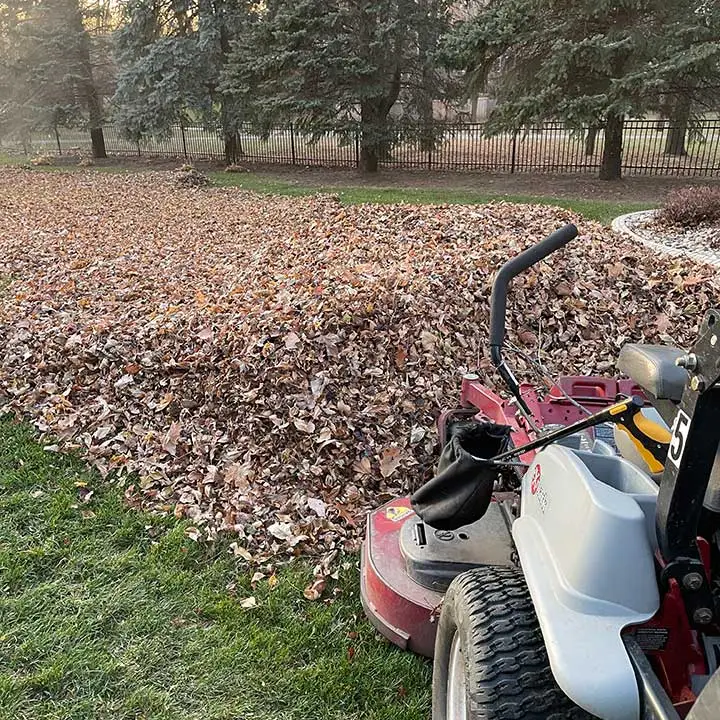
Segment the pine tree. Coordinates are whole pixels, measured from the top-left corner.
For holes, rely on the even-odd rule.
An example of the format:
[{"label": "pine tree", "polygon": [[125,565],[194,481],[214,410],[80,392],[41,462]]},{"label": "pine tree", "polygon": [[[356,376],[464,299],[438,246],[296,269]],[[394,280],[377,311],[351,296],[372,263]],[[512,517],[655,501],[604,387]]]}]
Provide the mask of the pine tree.
[{"label": "pine tree", "polygon": [[148,135],[162,135],[168,133],[173,125],[198,120],[210,126],[220,125],[224,140],[226,162],[234,162],[241,153],[238,130],[243,115],[233,96],[220,88],[220,79],[234,42],[239,42],[252,19],[251,5],[240,0],[136,0],[126,7],[126,25],[118,32],[116,56],[120,70],[114,100],[116,121],[128,136],[136,140]]},{"label": "pine tree", "polygon": [[[456,28],[444,45],[449,62],[466,70],[473,81],[480,83],[496,72],[495,90],[500,102],[491,120],[490,130],[516,129],[550,119],[560,119],[573,129],[603,127],[605,136],[599,177],[613,180],[621,176],[623,127],[627,115],[639,116],[669,106],[686,123],[699,97],[712,104],[718,81],[718,6],[699,0],[580,0],[570,3],[559,0],[493,0],[471,20]],[[587,137],[587,149],[594,150],[594,138]]]},{"label": "pine tree", "polygon": [[655,5],[653,26],[646,29],[653,51],[647,63],[622,81],[636,94],[641,94],[651,100],[648,104],[670,120],[663,152],[673,155],[683,155],[687,153],[685,143],[688,130],[694,130],[704,113],[716,111],[720,102],[720,4],[707,0],[666,0]]},{"label": "pine tree", "polygon": [[32,129],[53,129],[57,135],[59,126],[87,125],[90,133],[94,157],[106,157],[102,126],[103,118],[102,103],[95,83],[92,53],[92,40],[84,24],[83,11],[78,0],[46,0],[42,2],[29,1],[6,3],[2,6],[2,49],[0,57],[0,85],[4,90],[4,123],[7,130],[28,135]]},{"label": "pine tree", "polygon": [[438,0],[269,0],[259,18],[250,42],[236,45],[225,74],[224,86],[238,97],[248,115],[257,125],[268,127],[280,121],[293,122],[299,130],[316,139],[331,128],[349,141],[359,132],[361,170],[372,172],[377,170],[379,160],[390,151],[395,138],[391,130],[390,110],[400,100],[405,117],[415,122],[415,132],[427,146],[434,141],[429,132],[433,100],[441,95],[434,60],[438,37],[447,21],[447,3]]}]

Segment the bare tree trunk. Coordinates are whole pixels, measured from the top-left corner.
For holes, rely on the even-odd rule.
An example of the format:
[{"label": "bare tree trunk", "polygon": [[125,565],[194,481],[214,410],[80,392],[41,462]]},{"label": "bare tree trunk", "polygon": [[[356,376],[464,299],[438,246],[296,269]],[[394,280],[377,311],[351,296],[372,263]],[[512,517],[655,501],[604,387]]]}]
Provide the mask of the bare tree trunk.
[{"label": "bare tree trunk", "polygon": [[90,124],[90,132],[93,158],[107,158],[102,122],[102,110],[100,101],[91,76],[88,85],[88,90],[87,101]]},{"label": "bare tree trunk", "polygon": [[73,9],[74,15],[73,22],[80,39],[77,61],[82,74],[81,85],[81,92],[83,93],[88,112],[89,126],[93,157],[98,158],[107,158],[102,124],[103,120],[102,103],[94,81],[92,64],[90,52],[90,38],[84,26],[82,12],[79,1],[77,0]]},{"label": "bare tree trunk", "polygon": [[595,155],[596,147],[596,143],[598,127],[595,125],[593,125],[588,128],[585,139],[584,151],[586,156],[590,157]]},{"label": "bare tree trunk", "polygon": [[237,163],[244,154],[240,137],[237,131],[225,131],[224,136],[224,151],[225,161],[227,165],[231,165]]},{"label": "bare tree trunk", "polygon": [[[217,100],[220,106],[220,116],[224,140],[224,149],[225,163],[229,165],[237,163],[244,154],[241,138],[238,129],[237,108],[233,105],[230,96],[218,91]],[[219,40],[221,55],[221,66],[225,66],[231,52],[230,36],[225,21],[221,17]]]},{"label": "bare tree trunk", "polygon": [[[423,151],[429,152],[435,149],[434,114],[433,102],[437,83],[435,74],[433,53],[438,41],[438,31],[433,23],[423,24],[422,30],[418,32],[418,57],[421,68],[420,116],[422,123],[422,130],[420,140],[420,146]],[[433,1],[423,0],[418,0],[418,5],[427,17],[432,17],[437,13]]]},{"label": "bare tree trunk", "polygon": [[614,180],[621,179],[622,175],[622,157],[624,116],[616,114],[608,114],[605,125],[605,138],[602,157],[599,177],[603,180]]},{"label": "bare tree trunk", "polygon": [[378,157],[377,148],[371,145],[362,144],[360,150],[360,170],[364,173],[375,173],[378,169]]},{"label": "bare tree trunk", "polygon": [[690,99],[682,96],[678,100],[670,116],[664,149],[664,154],[678,156],[683,156],[687,155],[687,151],[685,142],[690,116]]},{"label": "bare tree trunk", "polygon": [[470,92],[469,103],[470,101],[470,122],[477,122],[478,111],[478,103],[479,95],[477,91]]},{"label": "bare tree trunk", "polygon": [[379,159],[388,159],[393,143],[389,135],[388,120],[388,113],[399,96],[401,76],[399,66],[395,71],[387,94],[383,97],[378,97],[361,103],[360,156],[360,170],[365,173],[372,173],[377,172]]}]

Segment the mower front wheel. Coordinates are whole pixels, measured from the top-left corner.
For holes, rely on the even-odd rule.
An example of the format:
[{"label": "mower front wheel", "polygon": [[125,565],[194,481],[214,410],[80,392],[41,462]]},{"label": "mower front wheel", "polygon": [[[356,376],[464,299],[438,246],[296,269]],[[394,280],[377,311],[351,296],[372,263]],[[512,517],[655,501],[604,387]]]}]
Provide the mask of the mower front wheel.
[{"label": "mower front wheel", "polygon": [[444,599],[436,637],[433,673],[432,700],[432,720],[587,720],[593,717],[574,704],[559,688],[553,677],[532,601],[521,571],[511,567],[485,566],[462,573],[450,585]]}]

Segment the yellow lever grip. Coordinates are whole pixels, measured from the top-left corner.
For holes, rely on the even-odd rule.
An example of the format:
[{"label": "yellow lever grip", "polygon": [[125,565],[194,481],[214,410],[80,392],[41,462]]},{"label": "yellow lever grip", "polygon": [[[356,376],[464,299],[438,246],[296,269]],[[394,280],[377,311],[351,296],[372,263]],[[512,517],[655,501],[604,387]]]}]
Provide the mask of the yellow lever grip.
[{"label": "yellow lever grip", "polygon": [[665,428],[649,419],[640,412],[636,412],[631,415],[627,415],[618,421],[617,426],[628,435],[638,452],[653,474],[662,472],[671,437],[670,432]]}]

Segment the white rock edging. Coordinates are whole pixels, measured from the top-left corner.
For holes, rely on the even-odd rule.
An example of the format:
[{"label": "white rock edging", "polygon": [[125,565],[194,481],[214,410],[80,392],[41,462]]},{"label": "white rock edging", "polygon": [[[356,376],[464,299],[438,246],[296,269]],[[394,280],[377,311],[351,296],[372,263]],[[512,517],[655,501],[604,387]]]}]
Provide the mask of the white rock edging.
[{"label": "white rock edging", "polygon": [[611,226],[612,230],[618,234],[668,255],[679,257],[688,257],[699,262],[715,266],[720,268],[720,252],[710,249],[681,248],[673,245],[668,242],[662,242],[662,235],[654,235],[651,240],[650,233],[631,226],[639,221],[651,219],[658,210],[647,210],[626,214],[613,219]]}]

